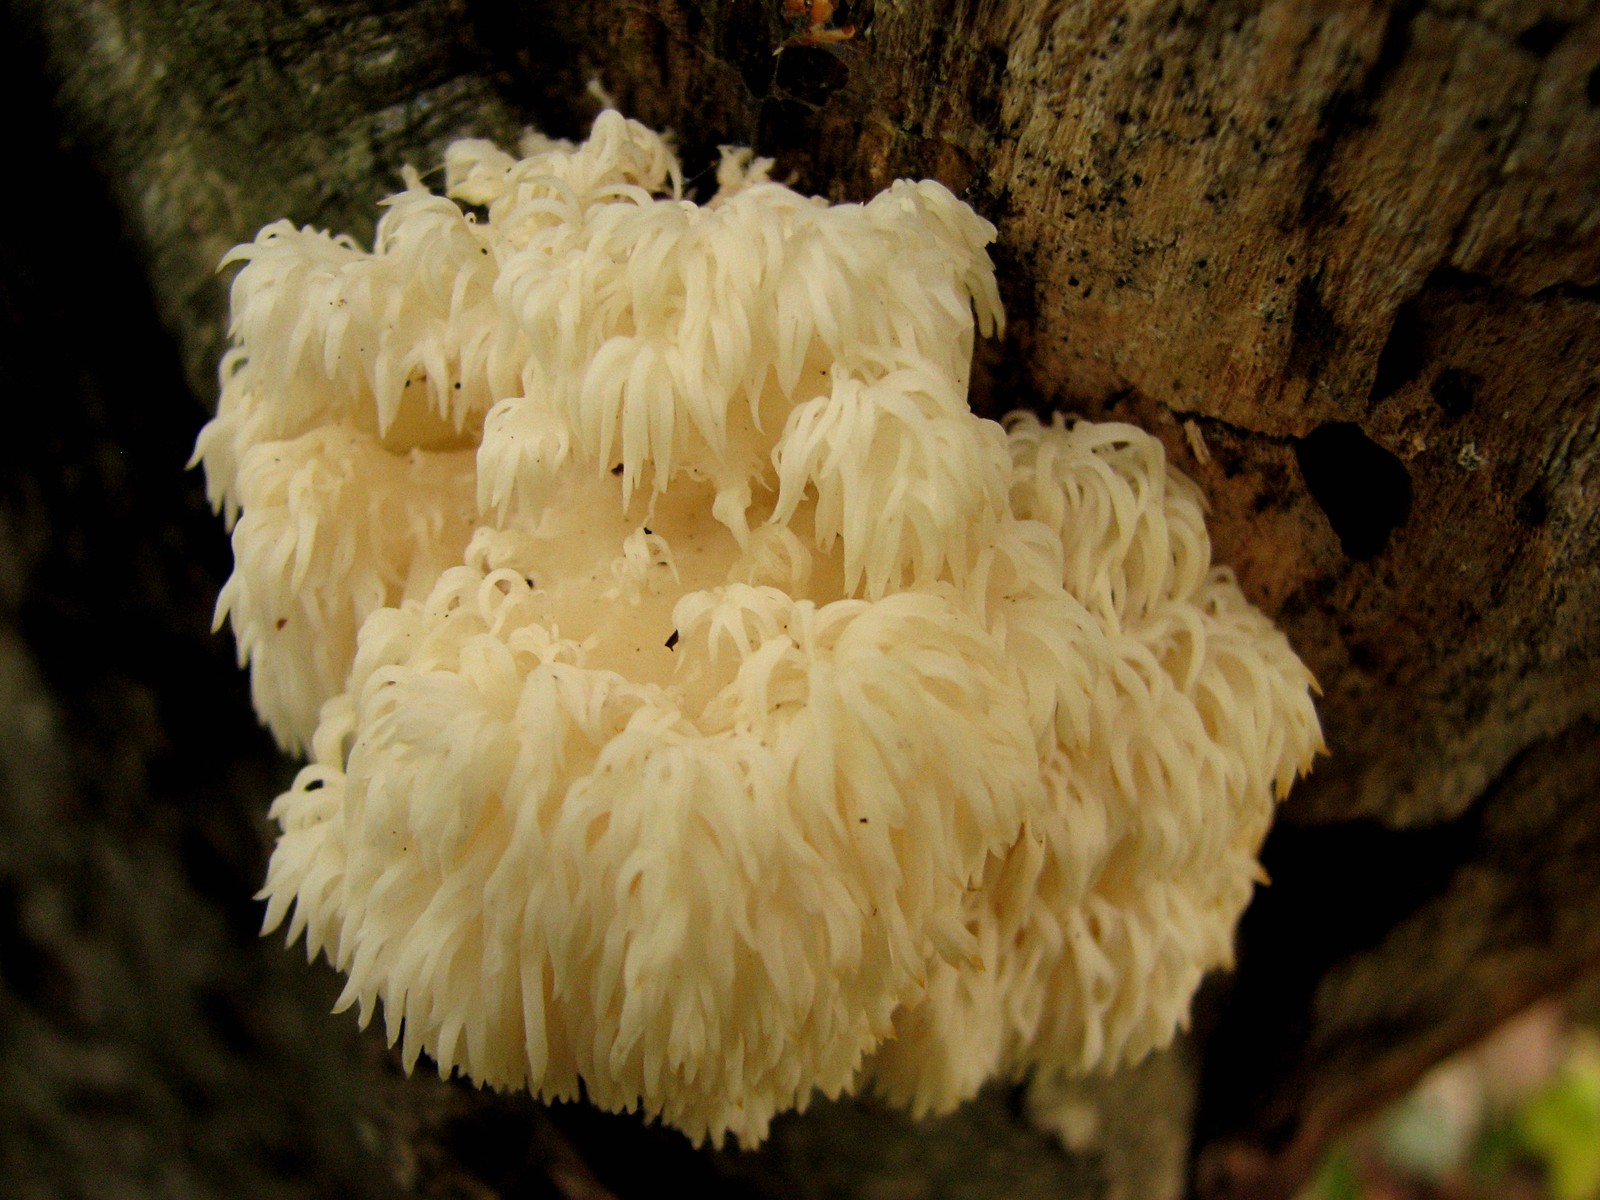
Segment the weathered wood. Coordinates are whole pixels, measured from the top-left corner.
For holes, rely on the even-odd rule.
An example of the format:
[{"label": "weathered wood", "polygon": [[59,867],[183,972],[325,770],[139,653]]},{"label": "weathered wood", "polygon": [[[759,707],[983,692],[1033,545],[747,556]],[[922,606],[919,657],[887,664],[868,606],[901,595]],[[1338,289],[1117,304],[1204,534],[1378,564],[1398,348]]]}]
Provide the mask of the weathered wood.
[{"label": "weathered wood", "polygon": [[[840,199],[866,197],[900,174],[939,177],[996,221],[1008,336],[984,351],[974,401],[984,410],[1063,408],[1145,423],[1211,497],[1214,541],[1253,598],[1277,615],[1322,680],[1330,756],[1290,800],[1267,862],[1278,882],[1253,908],[1232,993],[1201,1028],[1200,1179],[1214,1191],[1287,1192],[1330,1130],[1523,1002],[1558,989],[1595,961],[1594,720],[1600,713],[1600,478],[1600,5],[1578,0],[1172,0],[841,4],[825,27],[853,34],[824,41],[776,0],[664,0],[562,6],[442,0],[283,5],[18,0],[11,17],[42,63],[40,121],[57,120],[107,190],[129,238],[192,388],[209,391],[226,297],[212,267],[226,248],[275,216],[361,232],[404,161],[425,165],[453,135],[511,136],[521,122],[577,134],[596,106],[583,87],[594,76],[630,115],[676,131],[691,177],[706,169],[719,142],[752,142],[802,185]],[[393,1164],[411,1136],[411,1188],[532,1168],[520,1158],[473,1175],[439,1130],[532,1108],[443,1088],[390,1088],[380,1060],[352,1053],[339,1088],[375,1087],[392,1117],[373,1123],[377,1159]],[[8,620],[48,595],[27,520],[55,520],[7,499]],[[172,593],[164,558],[147,581],[182,629],[203,621],[203,585]],[[259,836],[260,789],[216,798],[229,839]],[[260,986],[306,1013],[325,1000],[310,975],[266,972]],[[824,1118],[811,1115],[747,1171],[783,1173]],[[25,622],[20,663],[66,652]],[[254,950],[217,950],[219,970],[263,970]],[[138,850],[176,856],[188,816]],[[69,722],[87,701],[82,691],[50,694]],[[130,727],[112,740],[136,756],[153,735]],[[1183,1107],[1191,1085],[1181,1072],[1161,1103]],[[131,437],[102,410],[95,407],[108,445]],[[199,519],[172,522],[174,539],[204,539]],[[116,860],[124,823],[95,843]],[[130,783],[129,807],[158,803]],[[223,750],[207,762],[225,791]],[[1004,1119],[1003,1098],[972,1120]]]},{"label": "weathered wood", "polygon": [[[1380,1103],[1399,1096],[1431,1066],[1486,1034],[1539,999],[1565,994],[1600,972],[1600,876],[1600,808],[1593,793],[1600,774],[1600,724],[1585,720],[1557,737],[1527,748],[1464,818],[1446,827],[1346,839],[1336,847],[1350,855],[1301,882],[1297,910],[1247,917],[1246,945],[1275,959],[1241,987],[1209,1038],[1198,1176],[1202,1195],[1247,1197],[1284,1194],[1311,1170],[1330,1137]],[[1315,829],[1300,834],[1313,853]]]}]

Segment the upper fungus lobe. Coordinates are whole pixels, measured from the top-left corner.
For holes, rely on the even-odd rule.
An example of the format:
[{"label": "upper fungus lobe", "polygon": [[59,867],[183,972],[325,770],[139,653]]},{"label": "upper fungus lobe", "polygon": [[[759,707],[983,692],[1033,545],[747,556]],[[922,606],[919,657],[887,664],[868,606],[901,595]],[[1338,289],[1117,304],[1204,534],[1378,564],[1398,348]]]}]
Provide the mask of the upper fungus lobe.
[{"label": "upper fungus lobe", "polygon": [[918,1112],[950,1108],[996,1074],[1089,1069],[1133,1060],[1173,1036],[1203,971],[1226,962],[1274,802],[1321,745],[1306,669],[1210,556],[1198,492],[1138,429],[1014,416],[1005,428],[973,416],[965,403],[972,339],[1003,321],[986,246],[995,231],[937,183],[899,183],[867,204],[830,206],[768,181],[766,162],[729,151],[707,206],[682,201],[677,163],[658,135],[608,112],[581,146],[529,135],[518,158],[480,141],[450,147],[443,198],[411,175],[380,221],[374,250],[280,222],[234,252],[233,335],[218,412],[196,446],[213,500],[233,524],[236,567],[219,603],[251,668],[257,710],[286,747],[309,747],[310,764],[271,810],[281,832],[263,892],[268,915],[349,976],[343,1003],[384,1012],[391,1038],[479,1081],[655,1114],[698,1139],[759,1141],[774,1114],[868,1083]]}]

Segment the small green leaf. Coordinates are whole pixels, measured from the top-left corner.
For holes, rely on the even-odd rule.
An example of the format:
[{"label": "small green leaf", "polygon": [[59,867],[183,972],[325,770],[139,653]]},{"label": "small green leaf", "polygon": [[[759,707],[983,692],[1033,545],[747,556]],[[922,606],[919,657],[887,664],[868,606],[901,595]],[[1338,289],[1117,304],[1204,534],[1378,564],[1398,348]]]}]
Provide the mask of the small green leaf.
[{"label": "small green leaf", "polygon": [[1600,1200],[1600,1037],[1591,1034],[1579,1040],[1565,1065],[1550,1085],[1532,1098],[1519,1114],[1518,1129],[1526,1146],[1545,1166],[1553,1200]]}]

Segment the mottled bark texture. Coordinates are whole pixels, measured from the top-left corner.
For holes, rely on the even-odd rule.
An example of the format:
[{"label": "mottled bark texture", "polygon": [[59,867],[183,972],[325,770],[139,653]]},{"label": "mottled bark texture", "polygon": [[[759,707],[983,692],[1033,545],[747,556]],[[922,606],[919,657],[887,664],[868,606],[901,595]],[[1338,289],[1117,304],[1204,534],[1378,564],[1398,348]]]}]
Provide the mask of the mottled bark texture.
[{"label": "mottled bark texture", "polygon": [[[1338,1126],[1532,998],[1559,991],[1600,964],[1600,670],[1600,233],[1600,6],[1590,0],[1134,0],[844,3],[817,29],[776,0],[609,0],[564,6],[448,0],[249,4],[212,0],[15,0],[3,52],[29,98],[15,118],[3,242],[7,393],[42,432],[6,439],[0,530],[0,1072],[0,1172],[30,1195],[590,1195],[653,1188],[667,1172],[713,1194],[1168,1195],[1176,1189],[1194,1102],[1195,1183],[1205,1194],[1284,1195]],[[992,414],[1020,405],[1139,420],[1210,495],[1217,549],[1320,675],[1330,755],[1291,799],[1266,854],[1274,880],[1247,916],[1238,975],[1210,987],[1189,1049],[1087,1094],[1076,1135],[1100,1123],[1091,1152],[1070,1157],[1028,1130],[1001,1093],[923,1128],[852,1102],[784,1122],[761,1154],[706,1156],[628,1121],[398,1077],[376,1040],[322,1014],[336,989],[328,973],[251,939],[267,802],[286,771],[255,732],[225,641],[206,632],[227,549],[181,465],[211,396],[226,291],[212,267],[224,250],[275,216],[361,232],[404,161],[426,165],[451,136],[583,131],[594,76],[630,115],[673,130],[699,185],[721,142],[752,143],[807,189],[861,199],[900,175],[939,177],[995,221],[1009,334],[983,353],[974,404]]]}]

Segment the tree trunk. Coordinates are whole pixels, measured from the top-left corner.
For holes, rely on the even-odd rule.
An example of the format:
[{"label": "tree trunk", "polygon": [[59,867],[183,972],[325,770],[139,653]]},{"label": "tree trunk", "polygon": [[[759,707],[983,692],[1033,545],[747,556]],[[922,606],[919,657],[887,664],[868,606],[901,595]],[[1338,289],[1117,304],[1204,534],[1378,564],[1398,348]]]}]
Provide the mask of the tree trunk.
[{"label": "tree trunk", "polygon": [[[40,1193],[306,1195],[628,1194],[671,1173],[726,1194],[1173,1195],[1187,1174],[1204,1195],[1288,1196],[1340,1127],[1518,1009],[1600,968],[1600,662],[1600,4],[1575,0],[1125,0],[1121,3],[845,3],[815,27],[777,0],[611,0],[558,7],[442,0],[260,6],[216,0],[16,0],[5,54],[32,97],[15,122],[22,175],[1,229],[12,404],[40,404],[46,443],[8,448],[0,539],[0,767],[0,1018],[8,1032],[4,1166]],[[1273,881],[1245,917],[1239,971],[1204,992],[1192,1040],[1125,1077],[1086,1087],[1082,1112],[1100,1114],[1095,1153],[1068,1155],[1026,1127],[999,1093],[925,1126],[849,1101],[785,1120],[760,1153],[704,1155],[634,1122],[398,1076],[376,1039],[322,1014],[336,989],[331,975],[250,940],[268,802],[285,775],[254,727],[224,639],[205,633],[227,552],[181,462],[212,394],[227,294],[213,264],[273,217],[366,234],[376,198],[464,133],[512,140],[521,124],[577,135],[594,112],[592,77],[633,117],[675,132],[691,179],[729,142],[753,145],[805,190],[861,200],[901,175],[939,178],[996,223],[1007,338],[981,352],[973,407],[1060,409],[1142,423],[1209,495],[1215,547],[1319,676],[1329,755],[1286,804],[1265,856]]]}]

